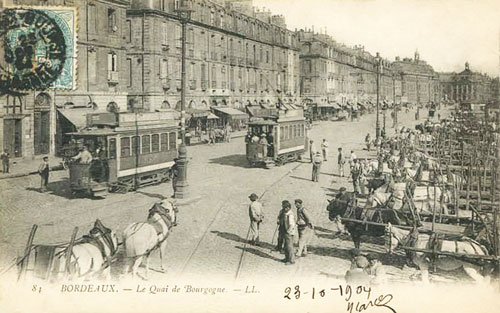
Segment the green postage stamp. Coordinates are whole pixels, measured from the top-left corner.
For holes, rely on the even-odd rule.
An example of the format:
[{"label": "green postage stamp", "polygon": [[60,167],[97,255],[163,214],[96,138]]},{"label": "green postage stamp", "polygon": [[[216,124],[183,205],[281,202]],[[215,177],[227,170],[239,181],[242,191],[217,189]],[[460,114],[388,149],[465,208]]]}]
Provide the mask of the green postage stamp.
[{"label": "green postage stamp", "polygon": [[0,12],[0,34],[3,46],[3,59],[0,64],[0,88],[14,90],[42,90],[47,89],[74,90],[76,85],[77,56],[76,58],[77,22],[76,9],[72,7],[23,7],[19,8],[9,7]]}]

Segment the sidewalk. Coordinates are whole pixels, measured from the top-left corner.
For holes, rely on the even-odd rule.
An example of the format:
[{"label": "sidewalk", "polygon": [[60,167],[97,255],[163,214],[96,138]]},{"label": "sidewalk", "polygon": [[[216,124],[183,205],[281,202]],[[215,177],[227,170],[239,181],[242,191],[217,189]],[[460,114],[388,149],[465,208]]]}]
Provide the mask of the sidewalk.
[{"label": "sidewalk", "polygon": [[[0,180],[3,179],[13,178],[31,175],[38,174],[38,168],[42,162],[42,156],[38,156],[34,158],[26,157],[28,158],[11,158],[10,161],[9,173],[0,172]],[[63,168],[61,163],[62,159],[58,157],[50,156],[49,157],[50,171],[62,170]]]}]

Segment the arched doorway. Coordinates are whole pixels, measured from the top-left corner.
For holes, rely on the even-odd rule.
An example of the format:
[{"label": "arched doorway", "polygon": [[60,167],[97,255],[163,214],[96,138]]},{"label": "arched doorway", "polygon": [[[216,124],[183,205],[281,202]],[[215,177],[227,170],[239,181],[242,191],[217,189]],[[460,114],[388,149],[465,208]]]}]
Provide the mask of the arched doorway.
[{"label": "arched doorway", "polygon": [[34,151],[35,155],[48,154],[50,150],[50,105],[52,100],[50,96],[46,93],[42,92],[35,97],[34,116]]},{"label": "arched doorway", "polygon": [[111,102],[107,104],[106,110],[107,112],[116,113],[120,112],[119,111],[119,108],[116,102]]},{"label": "arched doorway", "polygon": [[171,108],[170,103],[166,100],[165,100],[162,102],[161,109],[169,109]]}]

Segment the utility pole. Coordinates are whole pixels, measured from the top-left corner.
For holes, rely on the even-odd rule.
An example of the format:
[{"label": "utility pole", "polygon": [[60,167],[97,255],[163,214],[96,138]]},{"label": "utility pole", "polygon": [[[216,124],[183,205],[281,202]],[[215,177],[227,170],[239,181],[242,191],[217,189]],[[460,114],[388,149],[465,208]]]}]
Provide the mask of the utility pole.
[{"label": "utility pole", "polygon": [[188,5],[187,0],[181,0],[176,10],[178,16],[182,26],[181,43],[181,118],[180,125],[181,143],[178,149],[178,158],[176,162],[178,171],[178,177],[175,188],[175,198],[182,199],[187,198],[187,189],[188,185],[187,178],[187,151],[185,143],[185,107],[186,77],[185,69],[186,47],[186,26],[191,17],[192,10]]},{"label": "utility pole", "polygon": [[397,127],[398,122],[397,119],[397,114],[398,112],[396,104],[396,94],[395,81],[395,77],[393,74],[392,78],[393,84],[393,128]]},{"label": "utility pole", "polygon": [[377,65],[376,74],[376,138],[377,142],[380,137],[380,124],[379,120],[380,100],[379,88],[380,82],[379,83],[380,77],[380,68],[381,60],[380,55],[377,51],[376,56],[376,67]]}]

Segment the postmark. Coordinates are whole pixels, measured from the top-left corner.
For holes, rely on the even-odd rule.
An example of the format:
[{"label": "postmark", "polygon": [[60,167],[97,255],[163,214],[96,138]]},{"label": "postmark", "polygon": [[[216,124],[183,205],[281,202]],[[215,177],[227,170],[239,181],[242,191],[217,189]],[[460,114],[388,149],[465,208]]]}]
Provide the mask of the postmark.
[{"label": "postmark", "polygon": [[76,86],[76,9],[69,7],[25,7],[21,8],[7,8],[0,13],[0,21],[1,25],[0,38],[4,47],[3,56],[0,71],[0,88],[12,90],[35,90],[56,89],[73,90]]}]

